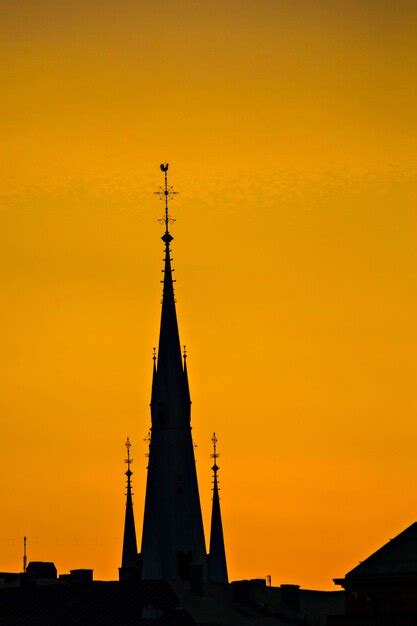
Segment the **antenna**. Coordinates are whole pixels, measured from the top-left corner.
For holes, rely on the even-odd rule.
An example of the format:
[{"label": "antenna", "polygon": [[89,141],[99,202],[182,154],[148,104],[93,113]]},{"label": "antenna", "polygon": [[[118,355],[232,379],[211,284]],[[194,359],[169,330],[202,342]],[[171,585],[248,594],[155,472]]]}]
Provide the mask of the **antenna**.
[{"label": "antenna", "polygon": [[165,235],[169,234],[169,224],[176,220],[169,215],[169,200],[179,193],[174,190],[173,186],[168,185],[168,173],[169,163],[163,163],[160,165],[160,169],[164,176],[164,182],[163,186],[160,186],[158,191],[154,192],[155,194],[159,196],[160,200],[165,200],[165,216],[157,221],[165,224]]},{"label": "antenna", "polygon": [[26,573],[27,565],[27,538],[28,537],[24,536],[23,541],[23,549],[24,547],[23,556],[23,572]]}]

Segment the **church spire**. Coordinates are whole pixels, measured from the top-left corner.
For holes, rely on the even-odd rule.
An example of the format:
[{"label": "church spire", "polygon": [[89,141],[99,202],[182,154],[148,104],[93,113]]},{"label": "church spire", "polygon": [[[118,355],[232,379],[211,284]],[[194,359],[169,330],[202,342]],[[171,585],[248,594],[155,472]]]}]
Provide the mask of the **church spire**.
[{"label": "church spire", "polygon": [[[169,200],[178,194],[168,182],[168,162],[159,166],[164,176],[164,183],[156,193],[164,203],[164,217],[159,220],[165,225],[165,232],[161,238],[164,243],[164,267],[163,271],[164,277],[162,281],[163,285],[162,306],[158,352],[156,384],[152,391],[151,407],[155,408],[155,394],[159,398],[158,402],[165,401],[170,397],[171,401],[181,402],[179,391],[183,384],[183,367],[175,302],[174,289],[174,284],[170,243],[171,244],[173,237],[169,231],[169,225],[175,221],[171,216],[169,210]],[[174,412],[178,414],[180,409],[177,405]]]},{"label": "church spire", "polygon": [[217,464],[217,460],[219,456],[217,452],[217,438],[215,433],[213,433],[212,441],[213,445],[213,452],[211,456],[214,462],[212,467],[213,473],[213,489],[212,512],[211,522],[210,545],[208,561],[208,572],[210,582],[217,583],[228,583],[228,578],[226,558],[224,541],[219,497],[218,476],[217,476],[219,468]]},{"label": "church spire", "polygon": [[151,399],[151,432],[141,551],[144,579],[184,580],[203,579],[205,570],[205,544],[190,421],[191,406],[187,372],[181,349],[176,310],[171,252],[172,235],[169,230],[170,224],[174,221],[169,212],[169,201],[177,194],[168,183],[168,162],[159,166],[164,177],[163,184],[157,193],[165,205],[164,216],[160,221],[166,226],[162,239],[164,243],[164,269],[162,305],[158,351],[154,362]]},{"label": "church spire", "polygon": [[130,456],[131,443],[128,437],[125,444],[127,451],[127,457],[125,461],[127,465],[127,470],[125,474],[127,478],[126,493],[126,504],[124,530],[122,556],[122,562],[120,570],[120,579],[132,578],[131,573],[138,569],[138,559],[136,535],[133,508],[131,478],[133,473],[130,468],[133,461]]}]

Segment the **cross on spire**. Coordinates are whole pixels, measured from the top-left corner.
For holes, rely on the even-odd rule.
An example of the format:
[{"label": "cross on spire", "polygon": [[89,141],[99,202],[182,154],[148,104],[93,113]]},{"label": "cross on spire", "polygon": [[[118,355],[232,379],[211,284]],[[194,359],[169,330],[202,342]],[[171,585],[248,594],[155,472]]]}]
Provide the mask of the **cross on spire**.
[{"label": "cross on spire", "polygon": [[130,467],[134,460],[130,458],[130,452],[131,444],[128,436],[126,441],[125,446],[127,450],[127,457],[125,460],[126,465],[127,464],[128,468],[125,474],[126,474],[128,481],[128,487],[130,487],[130,481],[132,474]]},{"label": "cross on spire", "polygon": [[168,173],[169,163],[163,163],[160,165],[160,169],[164,176],[164,182],[163,186],[160,186],[158,191],[154,192],[161,200],[165,200],[165,216],[157,221],[165,224],[165,235],[169,235],[169,224],[176,220],[170,216],[169,211],[169,200],[178,194],[171,185],[168,185]]},{"label": "cross on spire", "polygon": [[217,464],[217,459],[220,455],[217,452],[217,442],[218,440],[216,436],[215,431],[211,440],[213,444],[213,453],[211,454],[211,458],[213,458],[214,462],[214,466],[213,464],[212,469],[214,473],[214,479],[216,483],[217,481],[217,473],[220,468]]}]

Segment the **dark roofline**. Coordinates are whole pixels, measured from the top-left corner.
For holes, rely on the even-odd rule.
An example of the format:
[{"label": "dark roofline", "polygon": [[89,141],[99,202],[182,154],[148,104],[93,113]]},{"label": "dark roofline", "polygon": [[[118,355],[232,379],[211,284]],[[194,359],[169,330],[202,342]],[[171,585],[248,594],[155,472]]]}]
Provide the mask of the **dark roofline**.
[{"label": "dark roofline", "polygon": [[[373,573],[369,573],[366,571],[368,566],[372,565],[374,561],[378,559],[387,549],[400,542],[408,539],[408,535],[413,535],[417,541],[417,522],[413,522],[413,523],[393,538],[388,541],[347,573],[344,578],[337,578],[333,579],[334,583],[343,586],[347,582],[358,577],[365,577],[368,579],[386,579],[392,576],[402,576],[406,577],[413,576],[412,572],[402,572]],[[416,565],[416,575],[417,573],[417,563]]]}]

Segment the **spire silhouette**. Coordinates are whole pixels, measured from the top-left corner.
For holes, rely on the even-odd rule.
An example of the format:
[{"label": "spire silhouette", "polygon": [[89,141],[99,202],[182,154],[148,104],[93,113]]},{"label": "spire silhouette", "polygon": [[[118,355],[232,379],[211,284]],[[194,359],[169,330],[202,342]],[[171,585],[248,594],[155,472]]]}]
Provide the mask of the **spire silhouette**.
[{"label": "spire silhouette", "polygon": [[211,523],[210,544],[208,560],[208,573],[210,582],[217,583],[228,583],[228,577],[224,539],[221,514],[218,481],[218,473],[219,467],[216,462],[219,456],[217,452],[217,438],[215,433],[213,433],[212,441],[213,445],[213,452],[211,456],[215,462],[212,467],[213,473],[213,489],[212,510]]},{"label": "spire silhouette", "polygon": [[171,580],[176,579],[191,580],[193,574],[204,577],[205,561],[205,544],[190,423],[191,405],[186,364],[182,354],[177,320],[171,252],[172,235],[169,231],[170,224],[174,221],[169,212],[169,201],[177,194],[168,183],[168,163],[162,163],[160,168],[164,176],[164,184],[157,193],[165,205],[164,216],[160,221],[166,226],[162,238],[164,249],[163,290],[158,353],[154,360],[151,400],[151,432],[142,539],[142,550],[143,578]]},{"label": "spire silhouette", "polygon": [[132,495],[132,489],[131,478],[133,473],[130,468],[133,461],[130,456],[131,443],[128,437],[125,444],[127,451],[127,457],[125,461],[127,465],[127,470],[125,474],[127,478],[126,489],[126,504],[124,530],[122,555],[121,574],[121,579],[124,571],[138,568],[138,559],[136,535],[134,517]]},{"label": "spire silhouette", "polygon": [[[174,240],[169,230],[169,224],[175,221],[169,214],[169,200],[177,194],[168,183],[168,162],[159,166],[164,175],[164,183],[156,194],[165,202],[164,217],[159,220],[165,225],[165,232],[161,238],[164,243],[164,255],[163,284],[162,307],[157,361],[154,354],[154,384],[152,390],[151,407],[156,408],[156,403],[159,403],[160,409],[164,404],[163,411],[166,417],[168,413],[178,415],[183,412],[184,374],[174,294],[174,284],[170,243]],[[183,417],[189,417],[189,413]],[[161,414],[162,420],[165,417]]]}]

